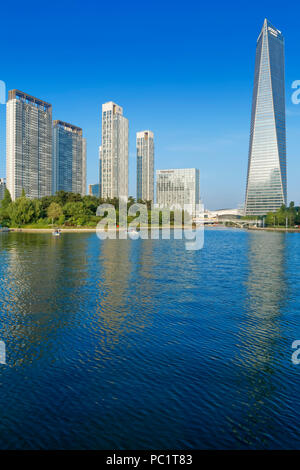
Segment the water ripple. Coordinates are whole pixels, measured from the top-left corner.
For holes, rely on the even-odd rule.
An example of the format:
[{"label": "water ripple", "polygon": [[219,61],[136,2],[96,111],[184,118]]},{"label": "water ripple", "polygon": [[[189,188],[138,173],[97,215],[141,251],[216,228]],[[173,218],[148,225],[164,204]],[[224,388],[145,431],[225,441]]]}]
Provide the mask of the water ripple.
[{"label": "water ripple", "polygon": [[298,402],[299,369],[291,363],[291,342],[300,338],[299,308],[300,304],[300,237],[291,234],[208,230],[205,235],[205,245],[202,251],[187,252],[181,240],[99,241],[94,234],[64,234],[58,241],[47,235],[12,233],[1,236],[0,291],[0,338],[7,344],[7,366],[0,366],[1,399],[0,449],[63,449],[206,448],[210,449],[253,448],[299,448],[298,426],[300,409]]}]

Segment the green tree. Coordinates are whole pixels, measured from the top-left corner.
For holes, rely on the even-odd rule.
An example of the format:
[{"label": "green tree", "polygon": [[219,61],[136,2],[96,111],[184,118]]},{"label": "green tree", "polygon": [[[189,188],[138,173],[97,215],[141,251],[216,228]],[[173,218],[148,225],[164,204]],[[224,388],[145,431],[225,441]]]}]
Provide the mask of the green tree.
[{"label": "green tree", "polygon": [[69,192],[68,194],[67,192],[67,202],[81,202],[82,200],[82,198],[80,194],[76,193]]},{"label": "green tree", "polygon": [[1,203],[1,209],[6,209],[12,201],[10,193],[8,189],[6,188],[4,193],[4,197]]},{"label": "green tree", "polygon": [[32,201],[34,208],[34,213],[35,211],[34,217],[35,221],[38,221],[41,217],[42,219],[43,213],[42,204],[40,200],[38,199],[37,199],[32,200]]},{"label": "green tree", "polygon": [[35,209],[34,204],[31,200],[24,197],[19,197],[15,202],[11,203],[8,209],[12,215],[10,217],[13,225],[21,226],[22,225],[28,224],[34,221],[35,215]]},{"label": "green tree", "polygon": [[278,209],[275,215],[276,215],[276,224],[279,226],[285,226],[286,224],[287,213],[287,209],[285,205],[282,205],[280,209]]},{"label": "green tree", "polygon": [[60,218],[63,214],[63,211],[61,207],[58,203],[54,202],[52,202],[49,206],[47,210],[47,214],[50,219],[52,219],[52,225],[54,221]]},{"label": "green tree", "polygon": [[10,214],[9,207],[12,202],[11,196],[9,191],[6,187],[4,194],[4,197],[2,201],[1,200],[0,215],[0,223],[5,226],[9,226],[11,218],[10,219]]},{"label": "green tree", "polygon": [[55,196],[45,196],[40,199],[39,200],[41,204],[41,217],[46,218],[47,216],[47,210],[50,205],[52,202],[56,202],[58,203]]},{"label": "green tree", "polygon": [[297,216],[297,211],[295,207],[295,203],[292,201],[291,200],[289,207],[287,211],[288,222],[290,226],[294,226],[295,225],[295,221]]},{"label": "green tree", "polygon": [[89,212],[96,214],[96,211],[99,205],[99,201],[97,197],[88,195],[87,195],[82,198],[82,201],[84,205],[84,206],[87,210]]},{"label": "green tree", "polygon": [[269,212],[266,216],[265,220],[265,224],[266,226],[270,226],[274,225],[275,219],[275,214],[271,212]]},{"label": "green tree", "polygon": [[135,204],[135,199],[131,196],[128,197],[127,208],[127,212],[128,210],[131,206]]},{"label": "green tree", "polygon": [[68,193],[62,190],[58,191],[57,191],[55,195],[55,201],[63,207],[66,203],[68,198]]},{"label": "green tree", "polygon": [[83,202],[67,202],[63,208],[63,212],[65,216],[68,220],[67,219],[67,224],[74,225],[83,225],[90,221],[90,217],[95,214],[89,209],[85,207]]},{"label": "green tree", "polygon": [[285,227],[287,225],[292,227],[296,224],[300,224],[300,208],[295,206],[293,200],[288,207],[283,205],[275,212],[271,212],[266,215],[265,222],[265,226],[281,226]]}]

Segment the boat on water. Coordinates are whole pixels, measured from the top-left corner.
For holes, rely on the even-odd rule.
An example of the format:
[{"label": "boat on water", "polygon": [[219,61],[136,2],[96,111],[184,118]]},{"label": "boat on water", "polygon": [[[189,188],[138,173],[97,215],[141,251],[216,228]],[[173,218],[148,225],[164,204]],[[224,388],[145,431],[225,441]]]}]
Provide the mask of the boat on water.
[{"label": "boat on water", "polygon": [[60,230],[55,230],[52,232],[52,236],[56,237],[60,237],[61,235],[61,234]]},{"label": "boat on water", "polygon": [[131,239],[135,239],[139,238],[139,232],[135,229],[131,228],[133,229],[129,229],[128,228],[127,233]]}]

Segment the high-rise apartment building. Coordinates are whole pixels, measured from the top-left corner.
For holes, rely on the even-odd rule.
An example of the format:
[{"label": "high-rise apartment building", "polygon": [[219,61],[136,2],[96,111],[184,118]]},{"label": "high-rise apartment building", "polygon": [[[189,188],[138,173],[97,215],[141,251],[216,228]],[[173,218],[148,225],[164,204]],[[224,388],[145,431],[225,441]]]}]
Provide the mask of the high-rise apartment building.
[{"label": "high-rise apartment building", "polygon": [[102,169],[101,152],[101,146],[99,146],[99,197],[102,197]]},{"label": "high-rise apartment building", "polygon": [[6,186],[6,182],[5,178],[0,178],[0,201],[4,198]]},{"label": "high-rise apartment building", "polygon": [[141,199],[145,201],[154,201],[154,136],[153,132],[149,131],[143,131],[141,132],[137,132],[136,136],[137,156],[137,200]]},{"label": "high-rise apartment building", "polygon": [[101,193],[101,198],[111,198],[118,197],[128,198],[128,120],[123,115],[123,108],[112,102],[108,102],[102,105],[102,141],[100,153],[100,165],[101,173],[100,177]]},{"label": "high-rise apartment building", "polygon": [[23,188],[27,197],[34,198],[39,198],[47,195],[51,195],[52,191],[52,106],[48,103],[22,92],[18,90],[10,90],[8,94],[6,128],[6,149],[7,187],[11,194],[13,200],[21,196]]},{"label": "high-rise apartment building", "polygon": [[87,142],[86,138],[82,138],[82,191],[81,193],[83,196],[87,194],[87,184],[86,180],[87,174],[87,164],[86,160],[87,150]]},{"label": "high-rise apartment building", "polygon": [[270,24],[266,18],[257,41],[255,70],[249,151],[245,211],[245,215],[263,215],[269,212],[275,211],[287,202],[286,150],[285,98],[284,39],[282,33]]},{"label": "high-rise apartment building", "polygon": [[180,169],[158,170],[156,172],[156,201],[158,206],[162,208],[164,207],[172,209],[184,209],[196,216],[197,210],[197,205],[200,201],[200,187],[199,170],[194,168],[188,169]]},{"label": "high-rise apartment building", "polygon": [[86,144],[85,140],[82,136],[82,129],[71,124],[59,120],[53,121],[53,194],[60,190],[69,192],[78,193],[82,195],[86,195]]}]

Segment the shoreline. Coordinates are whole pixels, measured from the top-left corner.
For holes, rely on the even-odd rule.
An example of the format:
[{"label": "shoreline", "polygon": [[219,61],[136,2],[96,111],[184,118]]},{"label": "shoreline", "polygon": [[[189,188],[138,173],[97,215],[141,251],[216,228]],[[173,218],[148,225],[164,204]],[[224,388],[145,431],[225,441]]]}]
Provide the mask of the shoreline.
[{"label": "shoreline", "polygon": [[[2,233],[51,233],[56,229],[48,228],[10,228]],[[96,233],[97,229],[96,228],[60,228],[56,228],[62,233]],[[168,229],[172,230],[177,229],[184,229],[184,226],[171,226],[169,227],[152,227],[153,230],[157,230]],[[122,231],[128,229],[121,229],[117,226],[115,229],[111,229],[105,230],[105,232],[110,231],[116,230],[117,232]],[[151,226],[147,230],[151,230]],[[193,226],[193,230],[197,229]],[[185,227],[188,229],[191,227]]]},{"label": "shoreline", "polygon": [[293,228],[275,227],[248,227],[245,229],[252,231],[250,230],[263,231],[280,232],[299,233],[300,233],[300,228]]},{"label": "shoreline", "polygon": [[[225,230],[228,229],[232,229],[252,231],[281,232],[287,233],[300,233],[300,228],[294,228],[274,227],[235,227],[228,227],[220,225],[218,226],[204,226],[204,230],[221,229]],[[1,232],[4,233],[31,233],[50,234],[55,230],[51,228],[10,228],[6,231]],[[97,229],[96,228],[57,228],[63,233],[96,233]],[[185,230],[184,226],[173,226],[169,227],[153,227],[152,230],[158,230],[168,229],[172,230],[179,229]],[[118,232],[125,230],[125,229],[116,228],[115,230]],[[115,229],[108,229],[109,232]],[[147,230],[151,231],[151,226]],[[193,226],[193,230],[197,229]],[[185,227],[188,229],[191,227]]]}]

